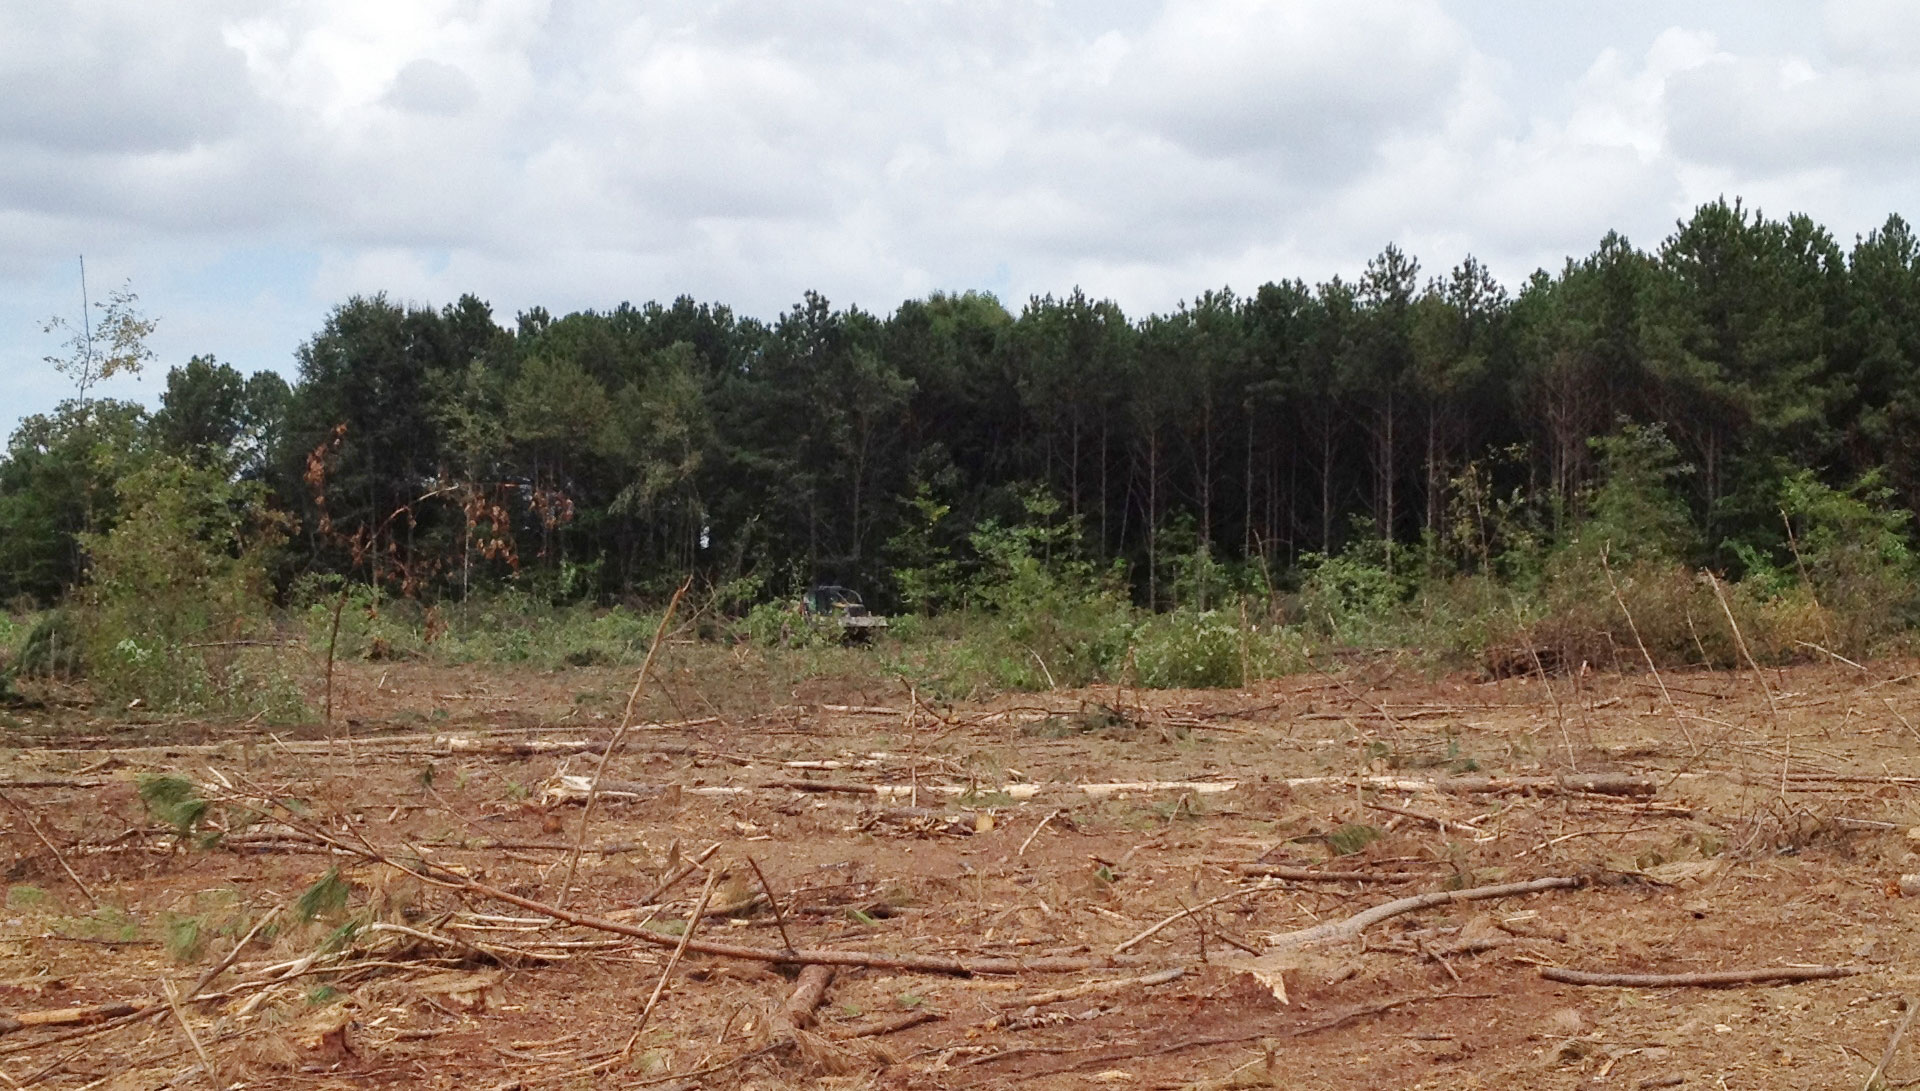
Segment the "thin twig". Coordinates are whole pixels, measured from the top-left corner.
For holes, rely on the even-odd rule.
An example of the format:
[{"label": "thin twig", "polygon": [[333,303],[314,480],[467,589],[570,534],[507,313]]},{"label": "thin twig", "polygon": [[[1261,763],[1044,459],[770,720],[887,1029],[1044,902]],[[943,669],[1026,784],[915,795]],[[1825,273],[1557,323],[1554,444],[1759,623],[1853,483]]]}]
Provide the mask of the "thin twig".
[{"label": "thin twig", "polygon": [[786,949],[790,951],[795,949],[777,896],[757,862],[752,856],[748,855],[746,859],[762,886],[767,898]]},{"label": "thin twig", "polygon": [[596,766],[582,814],[573,850],[570,856],[565,878],[555,903],[563,907],[569,898],[599,790],[600,782],[609,761],[631,727],[635,708],[657,654],[663,643],[676,609],[692,582],[690,575],[672,597],[662,616],[651,645],[631,689],[621,720]]},{"label": "thin twig", "polygon": [[669,959],[652,993],[637,1020],[633,1031],[621,1053],[622,1063],[631,1057],[633,1049],[704,916],[706,907],[721,873],[716,870],[711,872],[695,907],[686,921],[678,944]]},{"label": "thin twig", "polygon": [[686,861],[682,865],[660,881],[653,890],[639,900],[638,904],[643,906],[657,903],[673,887],[699,867],[721,847],[721,843],[716,842],[696,856]]},{"label": "thin twig", "polygon": [[270,910],[243,935],[230,952],[219,962],[200,975],[184,995],[184,1001],[191,1001],[217,977],[231,967],[245,948],[281,911],[282,907],[277,906]]},{"label": "thin twig", "polygon": [[1773,720],[1777,725],[1779,721],[1779,711],[1771,690],[1737,623],[1721,583],[1710,570],[1703,575],[1711,587],[1727,619],[1738,648],[1759,682],[1764,694]]},{"label": "thin twig", "polygon": [[1023,842],[1015,856],[1023,856],[1025,852],[1042,830],[1051,822],[1063,812],[1056,809],[1043,818],[1040,822]]},{"label": "thin twig", "polygon": [[1920,1006],[1911,998],[1905,998],[1906,1013],[1892,1034],[1883,1054],[1863,1085],[1863,1091],[1872,1091],[1893,1061],[1901,1042],[1920,1013]]},{"label": "thin twig", "polygon": [[[1703,573],[1727,619],[1738,649],[1753,672],[1761,687],[1769,709],[1772,723],[1777,730],[1781,725],[1780,714],[1769,684],[1751,652],[1737,623],[1726,595],[1716,576],[1710,570]],[[1784,802],[1788,792],[1788,775],[1792,758],[1792,734],[1790,730],[1785,732],[1780,784],[1780,794]]]},{"label": "thin twig", "polygon": [[1115,947],[1113,951],[1115,955],[1123,954],[1164,929],[1193,914],[1216,905],[1261,893],[1283,888],[1275,884],[1262,884],[1230,892],[1182,910],[1156,923]]},{"label": "thin twig", "polygon": [[1600,553],[1600,561],[1614,599],[1622,611],[1637,645],[1670,710],[1676,708],[1676,704],[1644,641],[1641,636],[1630,610],[1627,606],[1612,572],[1608,558],[1611,541],[1603,544]]},{"label": "thin twig", "polygon": [[218,1085],[220,1081],[215,1065],[188,1021],[182,1007],[179,995],[171,980],[162,975],[160,982],[169,1007],[201,1062],[210,1081]]},{"label": "thin twig", "polygon": [[80,878],[64,857],[44,832],[31,811],[0,790],[0,800],[18,812],[39,841],[45,846],[73,883],[97,910],[100,905],[99,900]]}]

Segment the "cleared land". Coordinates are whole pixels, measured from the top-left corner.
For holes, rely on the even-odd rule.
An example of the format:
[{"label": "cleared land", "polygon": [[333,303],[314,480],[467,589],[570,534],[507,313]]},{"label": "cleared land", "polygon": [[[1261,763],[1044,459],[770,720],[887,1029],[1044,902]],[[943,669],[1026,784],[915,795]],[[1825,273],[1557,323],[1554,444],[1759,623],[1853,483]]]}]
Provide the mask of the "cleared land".
[{"label": "cleared land", "polygon": [[[1920,946],[1899,876],[1920,870],[1920,676],[1903,661],[1771,672],[1575,678],[1421,681],[1383,659],[1237,692],[1083,691],[934,706],[886,684],[850,680],[777,685],[720,664],[668,669],[602,774],[572,888],[565,883],[585,810],[579,798],[619,720],[632,673],[355,664],[344,670],[337,732],[278,733],[243,724],[137,725],[75,712],[17,714],[0,777],[10,874],[0,963],[0,1070],[8,1084],[52,1087],[1004,1087],[1863,1087],[1920,994]],[[1290,935],[1403,897],[1558,877],[1573,881],[1525,895],[1430,904],[1317,946]],[[1549,973],[1798,975],[1811,966],[1861,972],[1817,981],[1591,986],[1552,980]],[[1903,1036],[1881,1080],[1891,1085],[1920,1071],[1920,1034]],[[701,900],[701,923],[641,1022]],[[556,923],[540,905],[599,923]]]}]

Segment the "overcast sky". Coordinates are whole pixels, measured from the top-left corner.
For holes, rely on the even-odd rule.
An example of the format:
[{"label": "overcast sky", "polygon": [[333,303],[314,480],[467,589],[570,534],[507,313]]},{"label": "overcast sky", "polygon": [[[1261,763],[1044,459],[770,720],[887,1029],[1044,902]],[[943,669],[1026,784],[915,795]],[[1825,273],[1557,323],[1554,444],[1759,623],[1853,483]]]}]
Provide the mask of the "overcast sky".
[{"label": "overcast sky", "polygon": [[1474,253],[1510,284],[1589,250],[1611,228],[1650,248],[1697,204],[1726,193],[1773,214],[1806,211],[1847,244],[1894,212],[1920,216],[1920,5],[1906,0],[1567,0],[1053,0],[713,0],[308,0],[32,1],[0,7],[0,432],[69,392],[41,359],[59,347],[40,327],[51,314],[78,315],[81,253],[96,297],[128,280],[159,325],[153,374],[102,392],[153,400],[168,366],[205,353],[242,368],[292,370],[292,353],[348,295],[375,292],[438,305],[472,290],[505,322],[533,303],[558,312],[689,294],[769,318],[810,290],[878,312],[935,290],[988,289],[1015,309],[1030,295],[1081,288],[1138,312],[1167,309],[1207,288],[1353,273],[1391,241],[1437,272]]}]

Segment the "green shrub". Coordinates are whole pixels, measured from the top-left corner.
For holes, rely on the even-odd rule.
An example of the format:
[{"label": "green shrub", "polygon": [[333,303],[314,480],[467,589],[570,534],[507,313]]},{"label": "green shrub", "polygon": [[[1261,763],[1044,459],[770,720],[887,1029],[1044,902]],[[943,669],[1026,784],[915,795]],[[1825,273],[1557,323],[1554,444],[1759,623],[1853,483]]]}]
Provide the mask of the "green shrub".
[{"label": "green shrub", "polygon": [[1375,642],[1404,619],[1409,592],[1409,580],[1390,569],[1387,543],[1373,533],[1370,522],[1356,521],[1356,538],[1343,552],[1331,556],[1311,553],[1302,556],[1301,565],[1306,574],[1300,593],[1300,607],[1306,623],[1324,635],[1341,642],[1363,644]]},{"label": "green shrub", "polygon": [[40,677],[67,680],[76,679],[83,674],[82,640],[79,627],[70,611],[63,609],[55,609],[42,614],[27,631],[20,647],[15,669],[21,677]]},{"label": "green shrub", "polygon": [[1244,685],[1250,678],[1262,674],[1253,661],[1261,635],[1250,631],[1234,616],[1219,610],[1205,611],[1183,608],[1150,620],[1140,626],[1133,650],[1137,683],[1148,688],[1214,688]]},{"label": "green shrub", "polygon": [[1082,685],[1109,677],[1124,660],[1133,636],[1134,612],[1126,597],[1121,569],[1102,570],[1083,558],[1076,523],[1058,519],[1061,504],[1045,492],[1035,489],[1023,498],[1027,520],[1013,527],[986,520],[969,538],[982,565],[969,594],[974,607],[992,620],[983,626],[997,682],[1010,688],[1029,689]]},{"label": "green shrub", "polygon": [[[266,712],[252,683],[259,670],[235,670],[257,645],[273,642],[266,573],[269,556],[280,540],[278,523],[264,516],[264,500],[256,487],[234,483],[219,472],[164,456],[118,482],[123,518],[109,533],[80,536],[91,563],[76,615],[88,678],[97,693],[115,702],[136,698],[158,712]],[[284,688],[269,702],[285,710]]]}]

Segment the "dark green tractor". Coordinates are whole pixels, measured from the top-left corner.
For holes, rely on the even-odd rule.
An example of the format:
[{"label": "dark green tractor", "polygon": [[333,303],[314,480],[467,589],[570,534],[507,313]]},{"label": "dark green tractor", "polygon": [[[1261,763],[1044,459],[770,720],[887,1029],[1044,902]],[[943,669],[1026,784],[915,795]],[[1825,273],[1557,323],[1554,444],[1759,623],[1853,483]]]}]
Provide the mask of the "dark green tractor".
[{"label": "dark green tractor", "polygon": [[843,639],[852,642],[866,642],[877,632],[887,629],[887,619],[870,613],[857,591],[836,585],[816,585],[803,595],[801,603],[802,614],[811,625],[837,628]]}]

